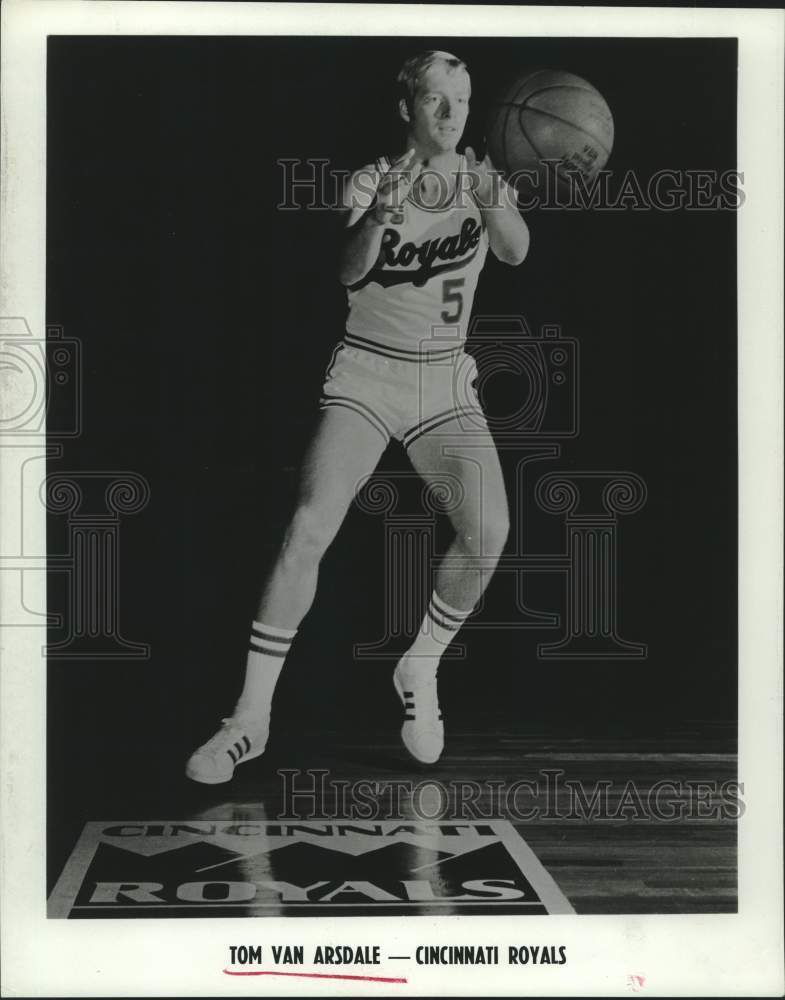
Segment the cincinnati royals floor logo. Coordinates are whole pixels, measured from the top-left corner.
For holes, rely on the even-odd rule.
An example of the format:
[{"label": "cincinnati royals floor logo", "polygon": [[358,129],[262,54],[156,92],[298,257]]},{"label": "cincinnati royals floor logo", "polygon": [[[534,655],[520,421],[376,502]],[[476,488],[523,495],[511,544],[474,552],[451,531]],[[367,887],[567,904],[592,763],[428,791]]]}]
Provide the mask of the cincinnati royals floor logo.
[{"label": "cincinnati royals floor logo", "polygon": [[572,913],[572,907],[514,827],[507,821],[478,822],[252,822],[198,821],[88,822],[49,899],[48,916],[58,918],[294,916],[430,914],[523,914]]}]

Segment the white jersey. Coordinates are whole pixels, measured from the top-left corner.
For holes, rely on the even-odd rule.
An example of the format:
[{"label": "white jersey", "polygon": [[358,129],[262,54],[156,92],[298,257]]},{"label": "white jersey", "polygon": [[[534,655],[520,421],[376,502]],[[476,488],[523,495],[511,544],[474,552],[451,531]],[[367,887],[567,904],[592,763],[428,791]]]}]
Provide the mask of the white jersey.
[{"label": "white jersey", "polygon": [[[448,205],[440,209],[423,208],[408,197],[402,208],[404,222],[385,226],[378,259],[363,279],[348,288],[349,312],[347,330],[351,341],[364,340],[394,348],[406,354],[428,352],[461,345],[465,339],[477,282],[487,254],[488,241],[481,213],[464,180],[456,179],[455,192]],[[381,160],[377,162],[378,178],[389,168],[389,161]],[[460,157],[460,170],[465,173],[465,159]]]}]

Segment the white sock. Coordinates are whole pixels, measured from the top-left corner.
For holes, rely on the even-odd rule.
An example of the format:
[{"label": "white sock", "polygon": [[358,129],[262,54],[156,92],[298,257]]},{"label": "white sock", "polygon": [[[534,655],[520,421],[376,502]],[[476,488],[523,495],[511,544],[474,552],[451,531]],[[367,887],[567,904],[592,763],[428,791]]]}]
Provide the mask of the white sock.
[{"label": "white sock", "polygon": [[277,681],[297,630],[285,629],[254,621],[252,626],[249,650],[247,659],[245,680],[243,690],[235,708],[234,718],[245,720],[250,728],[266,723],[269,716],[274,692]]},{"label": "white sock", "polygon": [[474,609],[462,610],[453,608],[440,598],[434,590],[428,609],[417,636],[412,645],[399,663],[399,667],[404,676],[415,677],[421,680],[435,678],[441,657],[466,619]]}]

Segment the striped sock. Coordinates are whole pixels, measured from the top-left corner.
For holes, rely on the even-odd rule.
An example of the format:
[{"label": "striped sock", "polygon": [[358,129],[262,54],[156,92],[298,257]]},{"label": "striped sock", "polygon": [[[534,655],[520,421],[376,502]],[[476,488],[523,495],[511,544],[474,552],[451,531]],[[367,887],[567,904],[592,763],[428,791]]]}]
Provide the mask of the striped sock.
[{"label": "striped sock", "polygon": [[297,630],[285,629],[253,621],[243,690],[235,708],[234,717],[252,727],[256,724],[266,722],[269,716],[275,686]]},{"label": "striped sock", "polygon": [[453,608],[440,598],[435,590],[429,603],[428,609],[418,634],[413,643],[400,662],[399,667],[404,674],[424,679],[430,676],[435,677],[441,657],[473,609],[461,610]]}]

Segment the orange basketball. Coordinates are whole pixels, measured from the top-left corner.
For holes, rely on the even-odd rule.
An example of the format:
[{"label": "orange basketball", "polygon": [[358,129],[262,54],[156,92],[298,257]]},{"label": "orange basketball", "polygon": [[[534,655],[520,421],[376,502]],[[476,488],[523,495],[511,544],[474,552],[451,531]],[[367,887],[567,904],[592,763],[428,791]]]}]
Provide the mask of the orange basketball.
[{"label": "orange basketball", "polygon": [[607,164],[612,149],[615,130],[612,115],[605,99],[590,83],[570,73],[550,70],[537,70],[520,77],[494,101],[488,118],[487,133],[488,152],[495,167],[514,183],[522,179],[522,172],[528,171],[527,182],[536,184],[542,182],[547,160],[559,180],[564,181],[569,172],[577,172],[588,182]]}]

